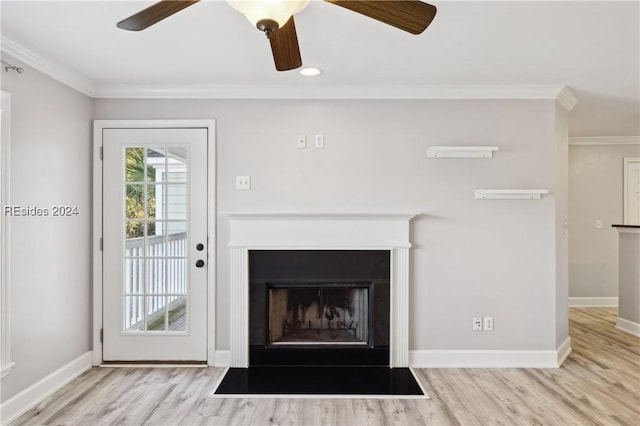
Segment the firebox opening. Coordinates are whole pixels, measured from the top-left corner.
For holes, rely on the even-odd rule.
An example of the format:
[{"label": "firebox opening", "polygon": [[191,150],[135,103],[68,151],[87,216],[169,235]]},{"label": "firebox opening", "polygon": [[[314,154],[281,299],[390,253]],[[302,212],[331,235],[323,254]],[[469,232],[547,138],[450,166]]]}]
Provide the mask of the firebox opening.
[{"label": "firebox opening", "polygon": [[268,328],[267,333],[269,345],[370,345],[370,306],[370,285],[350,283],[328,283],[309,285],[274,284],[268,283]]}]

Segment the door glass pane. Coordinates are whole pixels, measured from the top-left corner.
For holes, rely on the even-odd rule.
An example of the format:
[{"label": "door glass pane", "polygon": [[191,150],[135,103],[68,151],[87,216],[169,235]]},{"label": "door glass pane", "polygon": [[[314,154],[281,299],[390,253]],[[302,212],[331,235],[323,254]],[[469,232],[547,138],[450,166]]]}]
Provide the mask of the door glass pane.
[{"label": "door glass pane", "polygon": [[167,171],[165,181],[171,183],[186,183],[187,179],[187,153],[185,147],[169,147],[167,154]]},{"label": "door glass pane", "polygon": [[186,229],[187,221],[169,221],[162,224],[167,230],[168,236],[169,234],[169,239],[176,238],[175,234],[185,233]]},{"label": "door glass pane", "polygon": [[163,190],[162,185],[147,184],[145,194],[146,209],[146,213],[144,217],[146,219],[154,219],[159,218],[163,215],[158,215],[158,207],[162,208]]},{"label": "door glass pane", "polygon": [[168,267],[166,283],[167,287],[167,293],[181,295],[186,294],[186,263],[185,259],[168,259]]},{"label": "door glass pane", "polygon": [[129,147],[125,149],[126,159],[125,176],[122,188],[125,208],[124,236],[123,327],[124,332],[186,332],[188,300],[187,277],[188,260],[186,243],[188,226],[187,213],[188,175],[187,148],[161,146],[157,147]]},{"label": "door glass pane", "polygon": [[124,319],[123,317],[125,331],[144,331],[145,327],[144,320],[145,316],[144,301],[144,297],[138,296],[125,296],[124,299]]},{"label": "door glass pane", "polygon": [[145,256],[145,242],[144,233],[146,225],[143,221],[127,221],[125,224],[125,258]]},{"label": "door glass pane", "polygon": [[145,271],[145,260],[140,258],[129,258],[125,260],[125,269],[124,292],[125,295],[144,295]]},{"label": "door glass pane", "polygon": [[144,198],[145,184],[127,184],[126,187],[125,213],[125,217],[131,219],[144,219]]},{"label": "door glass pane", "polygon": [[166,206],[163,210],[163,219],[170,220],[186,220],[187,208],[187,186],[183,184],[172,184],[165,186],[166,197],[164,201]]},{"label": "door glass pane", "polygon": [[162,331],[166,330],[166,296],[151,296],[147,298],[148,305],[147,308],[147,331]]},{"label": "door glass pane", "polygon": [[146,223],[147,230],[146,243],[146,248],[147,256],[152,257],[160,257],[164,256],[166,252],[165,248],[166,242],[166,236],[164,232],[165,227],[162,222],[151,221]]},{"label": "door glass pane", "polygon": [[153,295],[166,293],[165,289],[166,261],[163,257],[159,259],[147,259],[148,270],[147,274],[148,278],[147,283],[147,294],[153,294]]},{"label": "door glass pane", "polygon": [[125,182],[133,182],[142,183],[147,182],[155,182],[156,178],[156,174],[155,169],[148,159],[148,150],[142,147],[130,147],[125,149]]},{"label": "door glass pane", "polygon": [[169,326],[169,330],[174,331],[186,331],[186,296],[169,296],[168,320]]}]

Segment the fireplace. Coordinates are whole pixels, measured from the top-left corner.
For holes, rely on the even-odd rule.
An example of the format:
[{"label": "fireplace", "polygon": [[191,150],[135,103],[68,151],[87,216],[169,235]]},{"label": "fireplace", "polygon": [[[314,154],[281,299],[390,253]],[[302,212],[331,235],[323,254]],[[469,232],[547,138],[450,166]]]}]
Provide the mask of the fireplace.
[{"label": "fireplace", "polygon": [[250,340],[249,365],[389,365],[389,302],[390,251],[382,250],[250,250],[249,255],[249,308]]},{"label": "fireplace", "polygon": [[[409,223],[415,214],[388,213],[221,213],[229,219],[230,291],[230,367],[246,367],[253,365],[299,365],[302,361],[312,365],[372,365],[398,367],[409,367]],[[293,335],[304,333],[303,317],[306,322],[306,329],[319,329],[310,333],[324,333],[324,337],[309,336],[293,341]],[[269,313],[269,306],[288,304],[290,299],[293,303],[273,318]],[[303,303],[298,303],[295,298],[317,299],[316,307],[309,306],[303,315]],[[363,300],[357,307],[328,300],[346,298]],[[301,293],[279,301],[283,290]],[[344,331],[354,334],[357,341],[347,341]],[[357,321],[361,329],[366,322],[365,334],[361,331],[353,332]],[[322,325],[312,320],[314,315],[325,319]],[[326,337],[335,332],[337,341]],[[332,289],[341,291],[332,294]]]}]

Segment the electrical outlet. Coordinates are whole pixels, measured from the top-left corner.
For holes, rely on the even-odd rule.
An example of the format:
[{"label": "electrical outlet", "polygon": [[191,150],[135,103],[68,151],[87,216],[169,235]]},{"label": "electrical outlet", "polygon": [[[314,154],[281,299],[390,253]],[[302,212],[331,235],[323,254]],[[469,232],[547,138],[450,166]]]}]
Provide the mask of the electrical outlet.
[{"label": "electrical outlet", "polygon": [[236,189],[241,190],[250,190],[251,186],[251,181],[250,176],[236,176]]},{"label": "electrical outlet", "polygon": [[315,137],[315,148],[322,149],[324,148],[324,136],[321,134],[316,134]]},{"label": "electrical outlet", "polygon": [[494,321],[493,317],[484,317],[484,330],[487,331],[493,331],[494,327]]},{"label": "electrical outlet", "polygon": [[297,142],[297,148],[302,149],[306,148],[306,135],[298,135]]},{"label": "electrical outlet", "polygon": [[597,220],[596,219],[595,224],[596,229],[602,229],[602,220]]},{"label": "electrical outlet", "polygon": [[483,329],[483,321],[482,317],[474,317],[473,320],[473,331],[482,331]]}]

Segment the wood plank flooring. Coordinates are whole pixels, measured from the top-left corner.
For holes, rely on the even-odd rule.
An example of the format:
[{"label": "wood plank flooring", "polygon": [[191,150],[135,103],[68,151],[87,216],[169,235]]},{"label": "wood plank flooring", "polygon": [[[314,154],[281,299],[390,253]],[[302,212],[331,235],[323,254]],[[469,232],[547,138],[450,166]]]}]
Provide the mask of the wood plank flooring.
[{"label": "wood plank flooring", "polygon": [[640,339],[614,329],[617,309],[605,308],[570,309],[570,330],[573,352],[560,369],[425,369],[417,370],[420,379],[432,400],[405,400],[251,399],[213,400],[206,397],[224,370],[217,368],[93,368],[18,419],[12,425],[228,425],[525,425],[640,425]]}]

